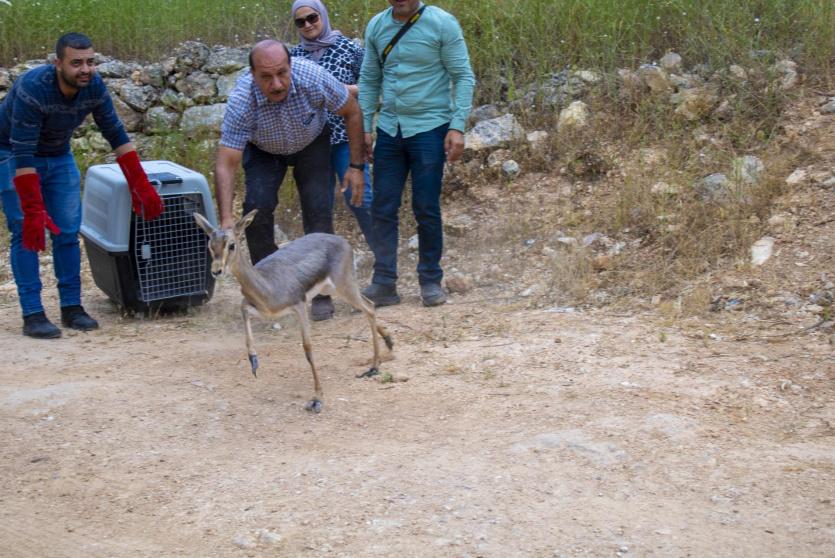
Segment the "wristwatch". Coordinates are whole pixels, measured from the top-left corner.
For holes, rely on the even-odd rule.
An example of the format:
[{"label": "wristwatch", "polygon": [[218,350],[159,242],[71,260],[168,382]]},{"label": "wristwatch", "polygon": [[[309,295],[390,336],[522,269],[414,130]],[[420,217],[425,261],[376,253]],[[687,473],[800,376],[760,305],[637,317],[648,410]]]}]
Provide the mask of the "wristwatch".
[{"label": "wristwatch", "polygon": [[363,163],[355,163],[351,162],[353,163],[349,163],[349,167],[355,169],[360,170],[364,170],[365,168],[365,164]]}]

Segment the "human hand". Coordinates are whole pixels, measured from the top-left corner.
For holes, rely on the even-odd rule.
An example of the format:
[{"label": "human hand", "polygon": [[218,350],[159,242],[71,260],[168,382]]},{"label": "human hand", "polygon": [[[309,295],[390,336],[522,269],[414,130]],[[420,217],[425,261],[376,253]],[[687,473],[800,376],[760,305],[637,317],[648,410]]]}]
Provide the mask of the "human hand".
[{"label": "human hand", "polygon": [[116,159],[125,176],[131,194],[133,210],[135,214],[147,220],[153,220],[164,212],[164,205],[158,193],[149,182],[146,174],[142,168],[136,151],[132,150]]},{"label": "human hand", "polygon": [[22,233],[22,243],[24,248],[36,252],[43,251],[45,247],[45,228],[49,229],[53,234],[60,234],[60,230],[52,220],[46,211],[43,200],[38,173],[28,173],[16,176],[13,180],[21,204],[21,208],[24,215]]},{"label": "human hand", "polygon": [[464,139],[464,135],[461,131],[450,129],[445,136],[444,146],[447,162],[454,162],[458,160],[463,153],[465,143]]}]

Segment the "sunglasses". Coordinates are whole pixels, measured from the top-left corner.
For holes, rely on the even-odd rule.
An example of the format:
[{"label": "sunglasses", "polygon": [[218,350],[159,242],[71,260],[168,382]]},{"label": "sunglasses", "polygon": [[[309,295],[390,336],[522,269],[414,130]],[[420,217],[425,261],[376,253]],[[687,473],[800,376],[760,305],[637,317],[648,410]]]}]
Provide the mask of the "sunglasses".
[{"label": "sunglasses", "polygon": [[295,27],[302,29],[307,23],[312,25],[318,22],[320,16],[316,13],[311,13],[305,17],[299,18],[294,19]]}]

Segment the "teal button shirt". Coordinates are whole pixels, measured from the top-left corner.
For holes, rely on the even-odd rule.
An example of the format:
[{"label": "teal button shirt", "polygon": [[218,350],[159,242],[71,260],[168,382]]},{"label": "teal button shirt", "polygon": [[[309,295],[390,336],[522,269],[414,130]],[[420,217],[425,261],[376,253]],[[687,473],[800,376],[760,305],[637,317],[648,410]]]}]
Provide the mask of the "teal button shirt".
[{"label": "teal button shirt", "polygon": [[380,54],[404,23],[393,19],[391,7],[376,15],[367,25],[365,39],[365,54],[359,79],[359,103],[362,110],[365,133],[373,131],[374,116],[379,107],[378,127],[391,136],[396,136],[398,125],[404,137],[410,137],[448,123],[450,128],[464,132],[467,118],[471,109],[475,81],[461,27],[452,15],[437,7],[427,6],[422,16],[399,41],[390,53],[382,69],[380,65]]}]

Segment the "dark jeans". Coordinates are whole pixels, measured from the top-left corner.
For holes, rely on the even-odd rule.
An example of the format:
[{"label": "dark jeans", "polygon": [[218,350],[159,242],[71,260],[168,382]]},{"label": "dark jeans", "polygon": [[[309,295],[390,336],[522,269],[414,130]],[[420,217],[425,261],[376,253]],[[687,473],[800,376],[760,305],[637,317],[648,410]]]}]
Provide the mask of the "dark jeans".
[{"label": "dark jeans", "polygon": [[[346,204],[353,213],[370,249],[374,252],[373,225],[371,215],[372,192],[369,168],[366,163],[364,170],[365,183],[362,201],[362,205],[358,207],[350,203],[352,191],[348,190],[343,194]],[[332,206],[336,191],[341,185],[350,162],[349,144],[346,142],[332,145],[331,161],[336,174],[335,179],[332,174],[331,200]]]},{"label": "dark jeans", "polygon": [[243,205],[243,215],[254,209],[258,209],[258,214],[245,232],[253,264],[277,250],[274,237],[274,213],[278,203],[278,193],[288,166],[292,166],[301,206],[304,234],[316,232],[333,233],[332,198],[329,189],[333,172],[331,165],[330,130],[326,125],[323,132],[309,145],[297,153],[290,155],[279,155],[266,152],[251,143],[247,144],[243,154],[243,166],[245,174],[245,197]]},{"label": "dark jeans", "polygon": [[443,277],[440,261],[443,249],[443,236],[440,197],[445,159],[444,142],[448,128],[447,124],[408,138],[403,138],[400,129],[394,138],[378,128],[374,153],[372,214],[376,247],[373,283],[389,285],[397,282],[397,260],[399,212],[407,176],[411,173],[412,185],[412,208],[418,225],[419,247],[419,261],[417,267],[420,284],[440,283]]},{"label": "dark jeans", "polygon": [[[34,166],[40,178],[42,195],[47,212],[61,231],[59,235],[51,235],[53,263],[61,306],[79,305],[81,301],[80,252],[78,235],[81,219],[80,175],[72,154],[51,157],[36,157]],[[22,243],[23,214],[18,196],[12,181],[16,168],[10,151],[0,149],[0,197],[10,233],[10,260],[23,316],[44,311],[41,300],[42,283],[39,276],[39,258],[36,252],[23,248]]]}]

